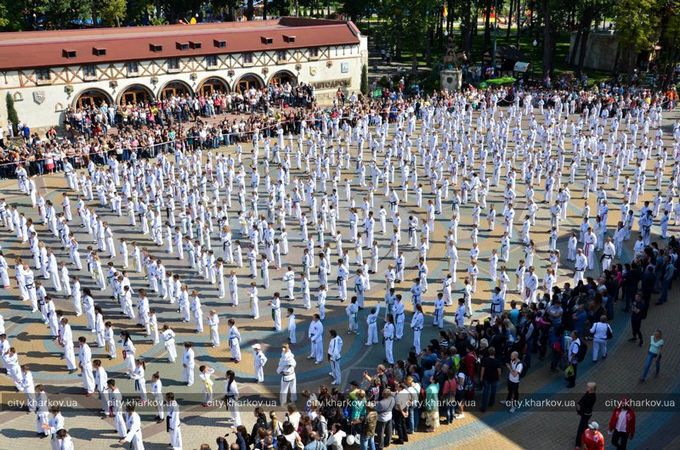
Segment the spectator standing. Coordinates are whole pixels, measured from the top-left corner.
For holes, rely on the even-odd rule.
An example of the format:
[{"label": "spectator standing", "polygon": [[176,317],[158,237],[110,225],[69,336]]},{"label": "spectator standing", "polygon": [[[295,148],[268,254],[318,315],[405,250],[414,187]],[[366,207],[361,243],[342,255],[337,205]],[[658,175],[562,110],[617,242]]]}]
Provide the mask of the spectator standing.
[{"label": "spectator standing", "polygon": [[566,376],[567,382],[567,388],[574,388],[577,374],[577,370],[579,362],[579,358],[582,351],[580,347],[586,345],[581,340],[576,331],[572,331],[571,336],[571,341],[567,356],[567,361],[569,365],[566,371],[569,374]]},{"label": "spectator standing", "polygon": [[648,353],[644,363],[642,375],[639,382],[644,382],[646,379],[652,364],[655,360],[656,366],[655,377],[658,377],[660,370],[660,364],[664,342],[661,330],[656,330],[654,334],[650,338],[650,343]]},{"label": "spectator standing", "polygon": [[396,402],[394,396],[389,388],[385,388],[380,401],[376,402],[375,409],[378,414],[376,429],[376,449],[380,450],[390,445],[393,432],[392,425],[392,413]]},{"label": "spectator standing", "polygon": [[630,408],[630,401],[628,398],[624,398],[621,403],[613,412],[609,422],[609,433],[612,434],[612,445],[618,450],[626,450],[628,441],[633,439],[635,433],[636,419],[635,414],[632,408]]},{"label": "spectator standing", "polygon": [[481,362],[481,368],[480,377],[482,381],[482,401],[480,409],[481,412],[485,412],[487,408],[495,404],[495,399],[498,383],[500,379],[502,365],[495,357],[496,350],[493,346],[488,349],[488,355],[483,358]]},{"label": "spectator standing", "polygon": [[430,383],[426,389],[425,407],[426,427],[426,432],[434,432],[439,426],[439,384],[436,382],[434,377],[430,377]]},{"label": "spectator standing", "polygon": [[581,450],[605,450],[605,445],[604,437],[599,430],[599,425],[596,421],[592,421],[584,432],[581,441],[582,441]]},{"label": "spectator standing", "polygon": [[644,304],[641,295],[636,294],[635,299],[632,304],[631,309],[631,325],[633,336],[629,340],[629,342],[634,342],[638,339],[640,348],[643,344],[643,336],[641,330],[641,326],[646,314],[645,313]]},{"label": "spectator standing", "polygon": [[607,315],[601,315],[599,322],[593,324],[589,332],[593,335],[593,345],[592,360],[595,364],[598,361],[600,356],[605,360],[607,356],[607,340],[611,338],[613,334],[611,328],[607,322]]},{"label": "spectator standing", "polygon": [[508,391],[506,403],[510,408],[509,410],[512,414],[516,411],[516,407],[519,397],[519,392],[520,376],[523,369],[523,365],[519,358],[519,354],[516,350],[511,353],[511,358],[510,362],[506,364],[508,371]]},{"label": "spectator standing", "polygon": [[575,448],[580,448],[582,443],[582,436],[588,425],[592,416],[593,408],[596,401],[596,383],[594,382],[587,383],[586,391],[577,404],[577,413],[580,417],[579,423],[576,435],[575,444]]}]

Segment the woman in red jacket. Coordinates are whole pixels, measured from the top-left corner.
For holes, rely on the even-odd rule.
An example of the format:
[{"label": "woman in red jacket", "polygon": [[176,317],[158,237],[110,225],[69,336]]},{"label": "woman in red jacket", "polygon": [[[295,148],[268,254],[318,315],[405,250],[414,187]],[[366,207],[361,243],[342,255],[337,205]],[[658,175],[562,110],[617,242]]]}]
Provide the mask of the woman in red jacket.
[{"label": "woman in red jacket", "polygon": [[635,432],[635,414],[630,405],[629,399],[625,398],[621,402],[619,407],[615,408],[610,419],[608,428],[610,433],[613,433],[612,440],[612,445],[619,450],[626,450],[628,440],[632,440]]}]

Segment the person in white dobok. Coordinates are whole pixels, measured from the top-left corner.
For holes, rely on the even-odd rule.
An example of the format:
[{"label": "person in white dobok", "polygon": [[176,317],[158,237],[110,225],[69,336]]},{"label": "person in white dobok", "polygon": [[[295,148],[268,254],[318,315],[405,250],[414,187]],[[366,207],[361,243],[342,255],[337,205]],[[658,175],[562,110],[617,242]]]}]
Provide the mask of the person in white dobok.
[{"label": "person in white dobok", "polygon": [[124,438],[127,434],[127,426],[123,410],[123,398],[120,390],[116,387],[116,383],[115,379],[109,379],[107,382],[107,386],[108,408],[107,415],[113,418],[115,428],[119,438]]},{"label": "person in white dobok", "polygon": [[228,343],[231,353],[232,358],[232,362],[236,363],[240,362],[241,358],[241,352],[240,347],[241,335],[235,323],[235,319],[229,319],[227,323],[229,327],[228,338]]},{"label": "person in white dobok", "polygon": [[184,346],[185,350],[183,357],[183,380],[188,386],[192,386],[194,382],[195,373],[195,355],[194,351],[190,342],[185,342]]},{"label": "person in white dobok", "polygon": [[583,250],[579,247],[577,250],[575,262],[574,286],[577,286],[579,281],[584,281],[584,273],[587,267],[588,263],[588,258],[583,254]]},{"label": "person in white dobok", "polygon": [[393,346],[395,337],[395,328],[393,322],[393,318],[392,314],[388,314],[387,317],[386,322],[383,328],[383,335],[385,350],[386,359],[389,364],[394,364],[393,350]]},{"label": "person in white dobok", "polygon": [[124,438],[119,440],[120,444],[130,443],[130,450],[144,450],[143,438],[142,434],[141,421],[139,414],[135,411],[135,407],[134,403],[128,403],[126,406],[126,424],[127,432]]},{"label": "person in white dobok", "polygon": [[238,386],[235,380],[235,373],[231,370],[226,370],[225,393],[225,398],[227,406],[227,410],[230,411],[234,427],[242,425],[240,414],[238,407],[239,393]]},{"label": "person in white dobok", "polygon": [[289,393],[290,395],[290,401],[294,403],[297,399],[297,390],[295,369],[297,364],[294,355],[290,349],[289,344],[285,343],[282,346],[282,351],[277,370],[277,373],[281,375],[280,392],[280,404],[285,405],[288,401]]},{"label": "person in white dobok", "polygon": [[321,322],[319,314],[314,314],[308,330],[308,337],[310,341],[310,353],[307,359],[314,359],[316,365],[320,364],[323,360],[323,326]]},{"label": "person in white dobok", "polygon": [[421,336],[424,325],[424,316],[421,304],[416,304],[414,314],[412,318],[410,326],[413,332],[413,345],[415,349],[416,355],[420,355],[421,351]]},{"label": "person in white dobok", "polygon": [[588,270],[593,270],[595,263],[595,251],[597,243],[597,236],[593,231],[591,227],[589,227],[584,237],[584,248],[587,259],[588,264],[587,265]]},{"label": "person in white dobok", "polygon": [[343,339],[337,334],[336,330],[332,329],[329,332],[331,337],[328,349],[328,357],[331,367],[331,372],[329,372],[329,376],[333,377],[332,385],[341,385],[341,371],[340,360],[342,355]]},{"label": "person in white dobok", "polygon": [[80,344],[79,355],[79,366],[81,370],[82,381],[88,397],[92,395],[95,391],[95,384],[92,363],[92,353],[90,348],[86,341],[85,337],[82,336],[78,339]]},{"label": "person in white dobok", "polygon": [[254,360],[254,368],[256,375],[256,382],[260,383],[264,382],[264,368],[267,362],[267,358],[261,348],[260,344],[253,344]]},{"label": "person in white dobok", "polygon": [[610,270],[611,266],[612,266],[613,260],[616,255],[616,247],[611,237],[607,237],[604,245],[602,259],[602,271]]},{"label": "person in white dobok", "polygon": [[64,359],[69,373],[72,373],[76,371],[75,353],[74,348],[73,337],[71,327],[69,323],[68,324],[68,319],[64,317],[61,319],[62,331],[60,339],[62,345],[64,349]]},{"label": "person in white dobok", "polygon": [[274,323],[274,331],[281,331],[281,305],[280,296],[279,292],[274,292],[272,300],[268,303],[271,307],[271,311],[272,319]]},{"label": "person in white dobok", "polygon": [[179,405],[175,399],[175,394],[171,392],[165,393],[165,400],[168,406],[168,412],[166,418],[166,429],[170,436],[170,445],[175,450],[182,450],[182,438]]},{"label": "person in white dobok", "polygon": [[168,354],[168,361],[172,363],[176,360],[177,356],[177,352],[175,340],[175,332],[166,324],[164,324],[162,333],[161,333],[164,345],[165,348]]}]

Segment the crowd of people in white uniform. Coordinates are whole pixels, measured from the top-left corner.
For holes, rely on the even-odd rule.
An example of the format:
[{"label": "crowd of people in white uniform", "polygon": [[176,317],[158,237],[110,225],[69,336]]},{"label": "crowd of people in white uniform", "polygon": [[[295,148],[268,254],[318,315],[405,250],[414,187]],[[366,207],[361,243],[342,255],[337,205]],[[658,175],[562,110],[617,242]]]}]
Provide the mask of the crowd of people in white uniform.
[{"label": "crowd of people in white uniform", "polygon": [[[202,297],[216,295],[220,305],[235,307],[246,300],[252,318],[261,321],[260,308],[271,310],[271,329],[288,333],[278,364],[272,368],[260,343],[252,344],[255,380],[263,383],[267,373],[280,375],[280,404],[297,400],[296,357],[303,353],[317,365],[328,359],[332,385],[342,385],[343,332],[357,335],[367,347],[383,342],[386,364],[395,365],[394,343],[409,336],[416,356],[425,351],[420,339],[426,327],[469,327],[472,314],[502,318],[512,291],[527,305],[539,303],[541,292],[552,293],[560,271],[573,271],[573,286],[629,258],[623,251],[637,226],[641,235],[632,252],[642,253],[655,232],[665,239],[671,227],[680,225],[680,127],[676,122],[669,133],[662,130],[663,107],[650,92],[512,91],[505,89],[471,93],[436,93],[426,98],[383,100],[378,104],[359,99],[315,124],[303,124],[298,135],[285,135],[282,128],[272,131],[273,139],[254,132],[250,146],[214,151],[190,145],[178,137],[174,153],[160,153],[153,159],[119,160],[115,154],[104,155],[105,165],[91,161],[80,171],[64,161],[65,193],[51,196],[20,164],[16,171],[18,188],[29,200],[0,198],[0,221],[5,249],[0,254],[0,283],[12,289],[49,328],[49,333],[62,349],[65,370],[81,372],[84,393],[100,397],[102,414],[112,417],[120,440],[143,449],[142,420],[105,368],[122,351],[126,374],[134,381],[135,397],[158,400],[157,420],[166,420],[171,446],[182,448],[179,394],[164,391],[159,370],[148,379],[144,354],[136,349],[133,340],[164,344],[169,364],[181,365],[184,384],[193,386],[197,374],[206,405],[213,401],[215,369],[197,359],[191,340],[184,340],[182,355],[178,355],[174,324],[189,323],[199,335],[207,332],[212,347],[223,347],[220,336],[225,336],[233,365],[241,361],[241,341],[249,340],[227,308],[204,308]],[[0,318],[0,343],[3,365],[18,390],[26,393],[29,410],[37,414],[36,432],[51,436],[54,449],[74,448],[59,407],[49,408],[45,386],[33,378],[29,365],[22,365],[21,345],[13,346]],[[347,317],[346,331],[325,327],[330,305],[341,305]],[[240,383],[231,369],[226,375],[225,396],[238,400]],[[532,234],[540,213],[551,220],[546,242]],[[478,246],[500,222],[503,236],[484,251]],[[116,330],[111,316],[141,327],[141,333]],[[295,315],[299,310],[314,310],[310,323],[302,324]],[[445,248],[433,253],[435,232],[445,235]],[[87,329],[74,333],[72,322],[84,313]],[[483,277],[494,287],[490,300],[478,285]],[[242,425],[238,407],[229,408],[234,426]],[[186,266],[179,271],[165,266],[171,258]],[[300,247],[300,261],[291,261],[291,247]],[[558,250],[563,236],[568,241],[566,258]],[[620,208],[618,226],[611,226],[614,207]],[[471,225],[460,225],[464,212],[470,209]],[[640,200],[647,190],[655,193],[652,203]],[[375,301],[376,283],[384,287],[384,296]],[[127,230],[141,234],[145,242],[135,241]],[[588,199],[594,195],[597,207],[591,212]],[[573,226],[567,215],[583,218]],[[158,314],[168,304],[174,313]],[[103,300],[105,290],[116,303]],[[108,223],[111,216],[125,227]]]}]

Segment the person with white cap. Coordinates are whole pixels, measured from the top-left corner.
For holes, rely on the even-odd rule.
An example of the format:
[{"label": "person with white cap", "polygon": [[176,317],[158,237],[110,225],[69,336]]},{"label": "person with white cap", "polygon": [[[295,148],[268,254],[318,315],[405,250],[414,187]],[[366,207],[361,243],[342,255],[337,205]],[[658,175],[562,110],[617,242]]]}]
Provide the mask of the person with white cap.
[{"label": "person with white cap", "polygon": [[264,367],[267,362],[267,357],[261,349],[260,344],[253,344],[254,358],[254,367],[256,375],[256,382],[260,383],[264,382]]},{"label": "person with white cap", "polygon": [[604,436],[602,434],[599,430],[599,425],[597,421],[592,421],[588,424],[588,428],[584,432],[581,441],[581,448],[585,450],[601,450],[605,448]]}]

